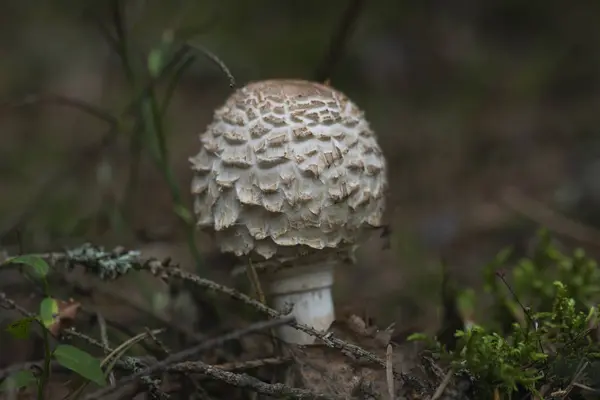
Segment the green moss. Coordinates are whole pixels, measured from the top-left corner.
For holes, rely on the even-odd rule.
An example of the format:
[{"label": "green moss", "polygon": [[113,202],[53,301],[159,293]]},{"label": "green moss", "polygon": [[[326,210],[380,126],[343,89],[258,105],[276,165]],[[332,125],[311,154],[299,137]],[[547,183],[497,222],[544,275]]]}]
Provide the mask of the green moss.
[{"label": "green moss", "polygon": [[598,328],[598,314],[596,305],[600,280],[600,273],[594,261],[588,258],[582,250],[575,250],[572,255],[562,254],[546,232],[542,232],[530,258],[519,260],[513,268],[505,272],[501,269],[507,262],[509,252],[504,250],[486,270],[486,288],[492,297],[492,318],[479,324],[465,320],[465,328],[456,332],[457,344],[450,350],[436,339],[420,334],[411,335],[410,340],[425,340],[430,350],[442,361],[447,363],[457,374],[466,374],[472,378],[479,396],[490,399],[495,392],[503,398],[511,398],[519,392],[518,398],[525,394],[538,395],[543,386],[545,394],[566,389],[577,375],[580,383],[586,383],[586,374],[579,373],[599,368],[600,346],[595,335]]}]

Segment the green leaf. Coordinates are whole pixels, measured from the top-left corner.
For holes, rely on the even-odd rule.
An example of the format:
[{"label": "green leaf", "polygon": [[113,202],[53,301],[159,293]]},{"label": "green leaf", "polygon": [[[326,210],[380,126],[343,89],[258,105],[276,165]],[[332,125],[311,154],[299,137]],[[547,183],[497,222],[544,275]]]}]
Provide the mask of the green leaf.
[{"label": "green leaf", "polygon": [[100,360],[94,357],[88,353],[73,346],[69,345],[59,345],[54,351],[53,355],[57,362],[63,366],[75,372],[85,378],[101,386],[106,386],[106,380],[102,370]]},{"label": "green leaf", "polygon": [[161,73],[165,64],[165,60],[168,58],[173,40],[173,31],[168,30],[163,33],[161,43],[155,48],[151,50],[148,56],[147,63],[147,67],[152,77],[158,77]]},{"label": "green leaf", "polygon": [[16,321],[7,326],[5,330],[15,338],[18,339],[27,339],[30,333],[31,323],[37,319],[34,317],[27,317]]},{"label": "green leaf", "polygon": [[548,355],[544,353],[536,352],[530,354],[530,358],[534,361],[544,360],[548,358]]},{"label": "green leaf", "polygon": [[428,336],[426,334],[420,333],[413,333],[406,338],[407,341],[421,341],[428,340]]},{"label": "green leaf", "polygon": [[32,268],[35,276],[39,278],[45,278],[49,272],[49,266],[47,262],[42,258],[38,256],[32,255],[24,255],[10,258],[5,261],[5,264],[11,263],[14,264],[22,264],[27,265]]},{"label": "green leaf", "polygon": [[465,331],[461,330],[457,330],[454,335],[455,338],[460,338],[465,337],[466,334]]},{"label": "green leaf", "polygon": [[43,299],[40,305],[40,317],[44,326],[48,328],[56,322],[59,313],[59,309],[57,301],[52,298],[48,297]]},{"label": "green leaf", "polygon": [[152,49],[148,56],[147,67],[153,77],[157,77],[160,73],[163,63],[163,54],[162,49]]},{"label": "green leaf", "polygon": [[8,376],[5,381],[0,384],[0,391],[16,391],[20,389],[25,388],[36,382],[37,380],[32,371],[28,370],[22,370],[14,373]]},{"label": "green leaf", "polygon": [[476,295],[475,291],[470,288],[458,292],[456,301],[458,310],[461,315],[462,319],[472,319],[475,311],[475,306],[477,302]]},{"label": "green leaf", "polygon": [[174,211],[186,224],[191,225],[192,225],[194,219],[190,211],[185,207],[181,205],[175,205],[174,207]]}]

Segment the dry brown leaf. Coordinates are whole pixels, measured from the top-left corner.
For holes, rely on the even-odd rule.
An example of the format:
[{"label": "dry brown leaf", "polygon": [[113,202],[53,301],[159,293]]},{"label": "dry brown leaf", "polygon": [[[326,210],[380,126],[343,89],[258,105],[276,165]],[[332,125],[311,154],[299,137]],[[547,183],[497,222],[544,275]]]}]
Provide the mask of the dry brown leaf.
[{"label": "dry brown leaf", "polygon": [[67,300],[69,301],[57,300],[58,309],[58,313],[54,321],[48,328],[48,329],[52,335],[56,336],[62,331],[66,329],[71,327],[76,317],[78,312],[81,307],[81,303],[77,302],[72,299]]}]

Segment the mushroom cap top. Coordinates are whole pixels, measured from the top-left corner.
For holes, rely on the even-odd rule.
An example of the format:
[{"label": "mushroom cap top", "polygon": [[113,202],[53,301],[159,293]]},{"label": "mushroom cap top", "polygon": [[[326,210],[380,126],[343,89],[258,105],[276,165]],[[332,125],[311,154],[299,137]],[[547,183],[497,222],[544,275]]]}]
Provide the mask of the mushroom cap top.
[{"label": "mushroom cap top", "polygon": [[279,79],[255,82],[236,90],[214,114],[213,120],[201,136],[202,147],[199,153],[190,159],[194,176],[191,189],[194,197],[194,210],[199,228],[215,229],[217,242],[223,252],[232,252],[238,256],[259,255],[266,259],[326,249],[334,250],[344,244],[351,245],[360,239],[363,228],[381,226],[387,186],[386,162],[374,134],[360,109],[341,92],[322,84],[308,81]]}]

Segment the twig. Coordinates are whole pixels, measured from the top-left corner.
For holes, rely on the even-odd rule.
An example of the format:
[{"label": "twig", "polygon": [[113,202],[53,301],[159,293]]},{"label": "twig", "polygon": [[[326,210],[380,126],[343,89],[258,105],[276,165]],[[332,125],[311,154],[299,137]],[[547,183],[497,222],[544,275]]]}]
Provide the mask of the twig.
[{"label": "twig", "polygon": [[[64,335],[67,336],[78,337],[97,347],[100,347],[106,355],[114,352],[114,349],[105,346],[101,343],[92,338],[77,331],[72,328],[65,330]],[[138,372],[146,368],[148,363],[139,358],[126,357],[125,361],[117,361],[121,366],[134,373]],[[168,396],[160,390],[157,382],[144,376],[144,378],[142,378],[144,386],[146,387],[152,397],[156,399],[163,399]],[[161,330],[156,330],[153,332],[158,332]]]},{"label": "twig", "polygon": [[8,310],[15,310],[22,314],[24,316],[29,318],[37,316],[35,314],[30,312],[16,303],[15,301],[7,297],[6,293],[2,292],[0,292],[0,307],[4,308]]},{"label": "twig", "polygon": [[[136,344],[144,340],[154,333],[152,332],[146,331],[128,339],[118,346],[112,351],[101,361],[100,366],[102,368],[106,371],[112,372],[113,368],[121,357],[123,357],[126,351]],[[73,393],[75,399],[78,399],[90,382],[86,381],[79,386]],[[111,380],[111,386],[117,384]],[[165,331],[164,330],[157,330],[159,331]]]},{"label": "twig", "polygon": [[387,345],[386,354],[386,377],[389,399],[391,400],[395,400],[394,376],[393,371],[393,348],[391,343]]},{"label": "twig", "polygon": [[[95,286],[92,291],[98,294],[102,294],[111,299],[126,303],[136,310],[164,324],[175,330],[181,329],[181,327],[175,325],[166,318],[158,315],[150,310],[136,304],[132,303],[132,299],[116,291],[106,288]],[[82,286],[78,281],[70,281],[62,275],[57,274],[58,285],[71,287],[76,294],[90,297],[92,289]],[[105,322],[107,326],[111,326],[129,336],[135,336],[137,333],[129,326],[125,326],[125,324],[115,320],[103,316]],[[98,311],[83,304],[79,307],[79,312],[86,314],[98,321]],[[154,350],[146,343],[143,342],[139,344],[151,353]],[[199,334],[189,337],[195,337],[198,342],[205,339]],[[34,286],[35,291],[43,295],[43,291]],[[189,329],[180,333],[186,334],[185,332],[192,332]],[[28,287],[26,290],[30,290]]]},{"label": "twig", "polygon": [[[538,328],[538,323],[532,314],[529,308],[524,305],[519,298],[517,294],[512,287],[503,274],[498,272],[496,275],[503,283],[519,306],[527,318],[529,322],[531,329],[532,327],[535,332]],[[538,337],[538,345],[541,353],[544,354],[546,353],[541,341]]]},{"label": "twig", "polygon": [[[141,268],[151,270],[155,274],[167,279],[170,277],[177,278],[189,281],[196,285],[213,291],[217,291],[256,309],[256,310],[273,318],[278,318],[282,315],[277,311],[233,289],[195,275],[177,268],[169,267],[165,267],[157,260],[150,260],[146,267]],[[323,341],[327,346],[341,350],[349,353],[356,357],[372,362],[386,369],[386,362],[382,359],[374,354],[367,351],[358,346],[346,342],[336,337],[330,332],[322,332],[306,325],[295,322],[288,325],[315,337]],[[403,377],[404,375],[394,371],[395,376]]]},{"label": "twig", "polygon": [[[162,262],[154,258],[142,259],[137,251],[124,253],[123,250],[111,252],[106,252],[99,248],[95,248],[89,244],[65,253],[42,254],[41,256],[47,258],[51,264],[62,261],[71,264],[78,264],[84,266],[88,271],[106,279],[114,279],[132,269],[148,271],[166,280],[173,278],[181,279],[208,290],[221,293],[243,303],[272,318],[282,318],[281,313],[236,290],[180,269],[171,265],[169,260]],[[336,337],[330,332],[322,332],[303,324],[293,322],[288,325],[319,339],[328,346],[343,351],[361,359],[375,363],[385,369],[387,365],[385,361],[376,355],[357,346],[346,342]],[[394,376],[404,379],[405,375],[395,370]]]},{"label": "twig", "polygon": [[[174,354],[159,362],[120,381],[118,386],[122,388],[140,378],[145,376],[149,376],[162,371],[170,365],[191,357],[203,351],[220,345],[230,340],[239,338],[248,334],[268,329],[294,321],[294,316],[288,316],[279,319],[267,321],[263,321],[256,323],[244,328],[204,342],[204,343]],[[85,398],[90,400],[93,399],[102,398],[114,392],[115,387],[107,387],[91,394]]]},{"label": "twig", "polygon": [[[213,367],[228,371],[234,371],[254,369],[264,367],[282,365],[290,362],[293,359],[290,357],[272,357],[268,358],[238,362],[234,362],[219,364]],[[15,372],[25,370],[41,370],[45,360],[39,360],[10,365],[0,370],[0,382]],[[201,369],[196,368],[196,361],[185,361],[183,362],[174,364],[167,367],[165,371],[171,373],[202,373]],[[52,370],[56,371],[73,372],[54,361],[52,361],[51,366]],[[114,367],[124,371],[131,371],[130,367],[122,361],[119,361]],[[155,361],[153,357],[136,357],[139,361],[145,364]]]},{"label": "twig", "polygon": [[[285,357],[273,357],[253,360],[238,362],[233,362],[215,365],[215,367],[223,370],[230,371],[253,369],[268,366],[274,366],[289,363],[293,357],[287,356]],[[194,372],[194,362],[181,362],[183,363],[176,364],[168,368],[168,371],[175,371],[179,369],[184,369],[188,368],[190,372]]]},{"label": "twig", "polygon": [[594,393],[596,394],[600,394],[600,389],[597,389],[583,384],[574,382],[572,386],[577,387],[588,392]]},{"label": "twig", "polygon": [[[114,351],[114,350],[100,342],[84,334],[79,332],[73,328],[68,328],[62,332],[65,337],[76,337],[84,340],[90,344],[103,350],[104,353],[109,354]],[[6,309],[10,309],[15,310],[27,317],[35,317],[35,314],[28,311],[6,296],[6,294],[0,291],[0,306]],[[117,363],[123,368],[124,368],[135,373],[143,369],[146,365],[142,359],[137,358],[127,357],[126,361]],[[161,399],[167,397],[158,387],[155,381],[148,379],[144,379],[144,384],[148,389],[153,398]],[[40,322],[39,324],[42,329],[46,329]],[[152,332],[160,332],[160,330],[156,330]]]},{"label": "twig", "polygon": [[185,57],[178,66],[173,73],[172,79],[168,82],[160,109],[160,113],[164,115],[167,111],[172,99],[178,84],[180,81],[183,74],[193,63],[196,59],[196,56],[192,54]]},{"label": "twig", "polygon": [[[109,347],[109,344],[107,332],[106,322],[104,318],[101,313],[97,312],[96,316],[100,330],[100,334],[101,340],[103,345],[107,348]],[[116,382],[116,380],[113,372],[111,371],[109,374],[109,383],[114,386]]]},{"label": "twig", "polygon": [[112,0],[112,4],[111,8],[116,37],[114,44],[117,45],[115,49],[121,60],[123,65],[123,68],[132,84],[134,84],[134,80],[135,76],[129,59],[128,44],[128,40],[126,32],[127,30],[125,19],[125,2],[121,0]]},{"label": "twig", "polygon": [[[200,386],[198,382],[188,375],[181,376],[182,385],[185,385],[184,381],[188,382],[196,393],[201,394],[200,398],[208,398],[208,395],[204,389]],[[154,335],[148,327],[146,330],[149,334],[151,338],[164,354],[164,357],[168,357],[172,352],[165,346],[163,342]]]},{"label": "twig", "polygon": [[[25,370],[42,370],[44,364],[44,360],[39,360],[37,361],[32,361],[10,365],[3,369],[0,369],[0,381],[4,380],[10,375],[18,371]],[[56,361],[51,361],[51,369],[54,371],[72,372],[73,371],[64,367]],[[115,367],[121,370],[131,372],[131,366],[127,363],[122,361],[118,361]],[[150,357],[137,357],[136,360],[143,364],[154,361],[154,359]],[[228,366],[228,364],[224,364],[224,366]]]},{"label": "twig", "polygon": [[204,55],[219,67],[221,71],[225,74],[229,81],[229,85],[232,89],[236,88],[236,82],[234,77],[224,62],[217,56],[205,47],[197,44],[188,43],[187,46],[198,51]]},{"label": "twig", "polygon": [[[257,298],[262,304],[267,305],[266,298],[263,290],[257,273],[251,260],[249,260],[246,269],[249,280],[252,286]],[[281,353],[281,348],[280,343],[277,338],[274,330],[270,330],[270,335],[273,347],[277,353]]]},{"label": "twig", "polygon": [[170,351],[162,341],[154,334],[152,330],[147,327],[145,329],[149,336],[156,345],[165,356],[169,355],[171,353]]},{"label": "twig", "polygon": [[442,381],[439,385],[431,398],[431,400],[435,400],[440,399],[448,385],[450,383],[453,376],[453,371],[449,370],[444,377]]},{"label": "twig", "polygon": [[[44,366],[44,360],[40,360],[36,361],[32,361],[10,365],[3,369],[0,369],[0,382],[7,378],[11,375],[19,371],[34,371],[34,375],[35,374],[42,370]],[[56,361],[51,361],[50,366],[53,373],[56,372],[71,373],[73,371],[63,366]],[[129,370],[123,367],[122,362],[116,366],[127,371]]]},{"label": "twig", "polygon": [[[212,366],[215,368],[226,371],[244,370],[258,368],[266,366],[272,366],[284,364],[289,362],[293,359],[290,357],[274,357],[263,359],[253,360],[242,362],[233,362]],[[181,374],[186,377],[198,387],[200,387],[199,382],[211,378],[203,373],[205,364],[198,365],[196,362],[191,361],[189,362],[181,362],[168,367],[165,372]],[[195,374],[202,374],[196,378]]]},{"label": "twig", "polygon": [[255,268],[251,260],[249,260],[246,269],[247,274],[249,282],[250,282],[258,300],[263,304],[266,304],[266,298],[261,286],[259,278]]},{"label": "twig", "polygon": [[264,382],[245,374],[238,374],[226,371],[196,360],[195,365],[196,372],[200,372],[217,380],[222,381],[232,386],[251,390],[262,395],[284,397],[291,399],[312,399],[327,400],[340,399],[342,398],[313,392],[309,390],[290,387],[280,383],[271,384]]},{"label": "twig", "polygon": [[113,348],[106,346],[101,342],[89,336],[78,331],[74,328],[69,328],[62,332],[62,337],[73,338],[77,338],[82,340],[93,346],[97,347],[107,354],[111,352]]},{"label": "twig", "polygon": [[[272,318],[282,318],[281,313],[236,290],[180,269],[170,264],[170,260],[161,261],[153,258],[143,259],[137,251],[124,252],[122,249],[108,252],[88,244],[79,248],[62,253],[43,254],[39,255],[47,259],[51,265],[55,266],[57,262],[65,262],[69,265],[80,265],[84,267],[90,272],[104,279],[115,279],[133,269],[147,271],[166,280],[172,278],[181,279],[208,290],[221,293],[243,303]],[[385,360],[372,353],[367,351],[360,347],[344,341],[336,337],[330,332],[318,331],[311,327],[291,321],[289,325],[319,339],[328,346],[340,350],[357,358],[374,363],[385,369],[387,365]],[[405,379],[405,375],[394,370],[394,376]]]},{"label": "twig", "polygon": [[589,361],[587,361],[581,360],[580,365],[579,363],[578,369],[575,375],[568,386],[565,390],[565,392],[561,398],[562,400],[566,399],[572,390],[575,385],[575,384],[580,378],[589,365]]},{"label": "twig", "polygon": [[[537,322],[534,318],[530,311],[530,309],[523,304],[517,294],[512,287],[505,277],[503,273],[497,271],[496,277],[502,281],[502,282],[509,291],[513,298],[517,303],[527,318],[529,322],[531,327],[535,330],[537,330]],[[543,348],[542,351],[543,353]]]},{"label": "twig", "polygon": [[316,70],[314,78],[319,82],[326,82],[331,76],[335,67],[342,56],[347,42],[351,34],[359,16],[366,2],[363,0],[350,0],[347,7],[338,24],[331,39],[327,52],[321,63]]}]

